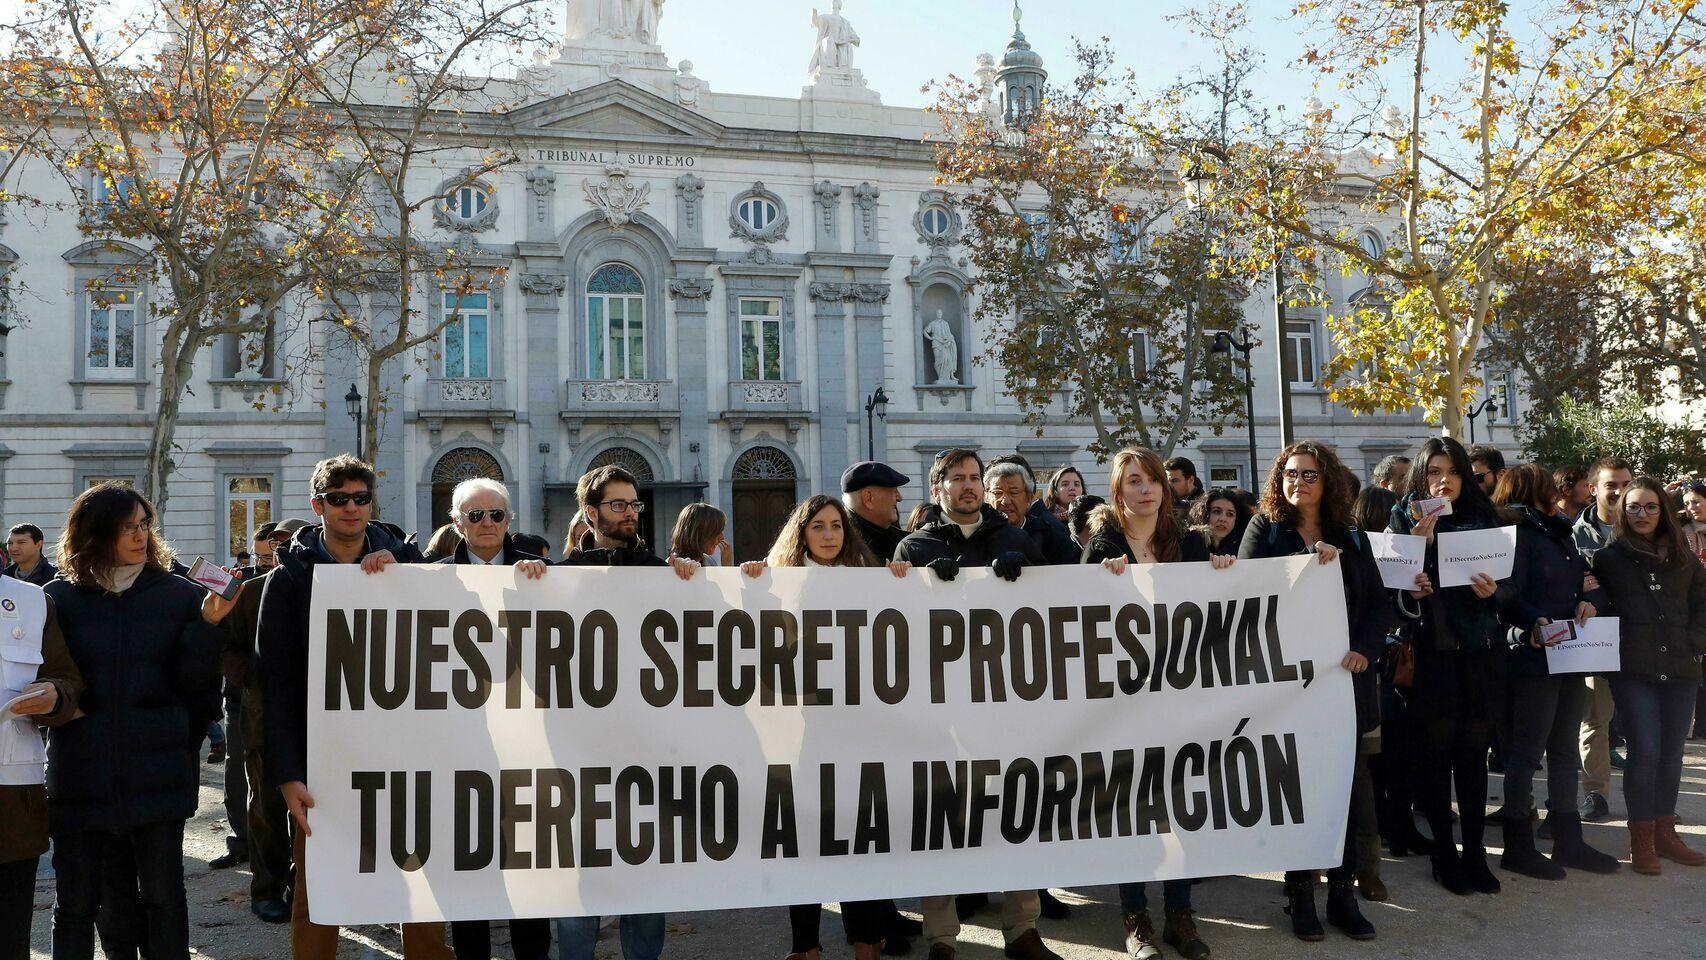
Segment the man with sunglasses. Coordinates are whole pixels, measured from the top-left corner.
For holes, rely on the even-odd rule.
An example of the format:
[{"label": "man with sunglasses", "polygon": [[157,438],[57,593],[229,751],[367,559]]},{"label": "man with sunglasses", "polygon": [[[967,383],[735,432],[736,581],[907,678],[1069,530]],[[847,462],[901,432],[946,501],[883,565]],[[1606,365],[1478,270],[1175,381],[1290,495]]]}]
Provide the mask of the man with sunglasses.
[{"label": "man with sunglasses", "polygon": [[1489,444],[1477,444],[1470,447],[1467,452],[1469,456],[1474,480],[1491,499],[1499,480],[1507,470],[1506,463],[1501,451]]},{"label": "man with sunglasses", "polygon": [[[371,575],[394,563],[419,563],[425,558],[398,527],[371,520],[376,476],[372,466],[346,453],[319,462],[311,475],[312,510],[322,523],[302,529],[277,552],[277,570],[266,577],[260,605],[258,630],[263,706],[265,765],[269,783],[279,789],[295,829],[294,857],[297,877],[291,915],[292,956],[298,960],[336,960],[340,928],[310,922],[303,839],[311,832],[310,810],[316,805],[306,780],[309,626],[314,568],[321,564],[358,564]],[[403,950],[406,960],[450,960],[442,923],[403,924]]]}]

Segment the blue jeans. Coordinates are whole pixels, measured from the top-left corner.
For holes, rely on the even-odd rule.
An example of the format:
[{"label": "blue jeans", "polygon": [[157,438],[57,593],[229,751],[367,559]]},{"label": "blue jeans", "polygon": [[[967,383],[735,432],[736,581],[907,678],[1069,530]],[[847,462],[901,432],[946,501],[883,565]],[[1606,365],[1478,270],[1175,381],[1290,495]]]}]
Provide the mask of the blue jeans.
[{"label": "blue jeans", "polygon": [[1692,683],[1644,681],[1612,674],[1611,683],[1616,712],[1626,737],[1627,758],[1623,772],[1623,790],[1629,821],[1648,821],[1675,815],[1681,777],[1683,750],[1694,712],[1697,685]]},{"label": "blue jeans", "polygon": [[[1164,909],[1168,910],[1192,908],[1192,881],[1188,879],[1162,881]],[[1118,884],[1118,890],[1122,911],[1128,913],[1139,913],[1147,910],[1148,900],[1145,882],[1132,882]]]},{"label": "blue jeans", "polygon": [[[623,915],[618,922],[624,960],[657,960],[662,953],[665,937],[665,914]],[[599,916],[560,918],[556,920],[559,960],[593,960],[601,920]]]}]

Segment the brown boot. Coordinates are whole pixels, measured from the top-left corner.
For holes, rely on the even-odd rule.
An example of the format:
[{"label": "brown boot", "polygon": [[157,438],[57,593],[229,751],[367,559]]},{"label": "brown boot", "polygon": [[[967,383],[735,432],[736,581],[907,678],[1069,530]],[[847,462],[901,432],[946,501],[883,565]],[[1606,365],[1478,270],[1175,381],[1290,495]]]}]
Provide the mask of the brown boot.
[{"label": "brown boot", "polygon": [[1377,870],[1365,873],[1358,873],[1356,877],[1356,884],[1363,898],[1372,902],[1385,902],[1389,900],[1389,892]]},{"label": "brown boot", "polygon": [[1683,841],[1676,831],[1677,816],[1658,817],[1654,823],[1654,843],[1656,855],[1686,866],[1700,866],[1706,863],[1706,854],[1689,848]]},{"label": "brown boot", "polygon": [[1655,848],[1655,825],[1653,821],[1630,821],[1628,827],[1631,838],[1631,853],[1632,869],[1638,874],[1656,876],[1661,874],[1661,864]]},{"label": "brown boot", "polygon": [[853,950],[855,960],[882,960],[884,943],[854,943]]}]

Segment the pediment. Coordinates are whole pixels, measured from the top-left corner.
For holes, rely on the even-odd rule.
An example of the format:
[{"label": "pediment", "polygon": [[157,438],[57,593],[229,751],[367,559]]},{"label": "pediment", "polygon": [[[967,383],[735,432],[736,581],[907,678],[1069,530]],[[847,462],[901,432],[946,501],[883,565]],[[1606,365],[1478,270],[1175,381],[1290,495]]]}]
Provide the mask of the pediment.
[{"label": "pediment", "polygon": [[725,129],[723,125],[702,116],[654,93],[619,80],[610,80],[591,87],[525,106],[511,112],[508,119],[520,130],[572,132],[619,136],[651,136],[720,139]]}]

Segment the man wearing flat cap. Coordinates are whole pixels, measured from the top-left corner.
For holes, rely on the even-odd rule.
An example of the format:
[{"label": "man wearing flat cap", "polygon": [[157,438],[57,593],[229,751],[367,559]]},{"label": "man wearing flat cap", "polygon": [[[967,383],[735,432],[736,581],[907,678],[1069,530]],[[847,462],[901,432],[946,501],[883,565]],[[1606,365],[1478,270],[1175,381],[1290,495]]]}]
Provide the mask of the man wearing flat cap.
[{"label": "man wearing flat cap", "polygon": [[853,517],[854,525],[875,557],[883,563],[893,559],[895,549],[907,533],[899,524],[899,507],[902,500],[901,488],[910,482],[909,478],[884,463],[873,461],[862,461],[847,467],[841,478],[844,504]]}]

